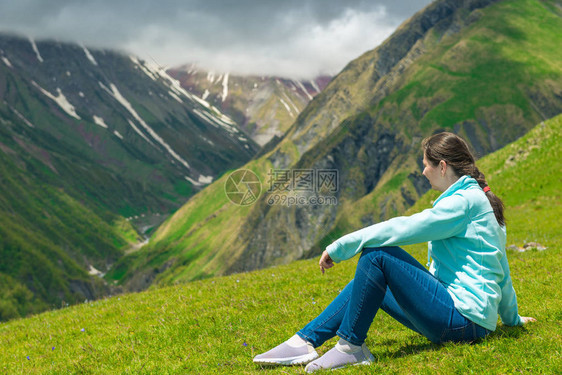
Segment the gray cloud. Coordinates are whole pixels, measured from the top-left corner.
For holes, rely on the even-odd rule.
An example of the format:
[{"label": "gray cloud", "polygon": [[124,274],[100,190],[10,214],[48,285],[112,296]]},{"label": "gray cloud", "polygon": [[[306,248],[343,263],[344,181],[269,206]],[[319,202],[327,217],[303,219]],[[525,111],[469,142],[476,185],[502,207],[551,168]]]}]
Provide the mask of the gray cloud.
[{"label": "gray cloud", "polygon": [[77,42],[93,47],[124,50],[148,60],[154,60],[161,65],[172,66],[194,61],[205,68],[243,73],[274,74],[295,77],[309,77],[322,73],[336,74],[347,62],[379,44],[401,23],[432,0],[399,0],[206,0],[96,0],[20,0],[16,1],[0,0],[0,31],[17,33],[37,39],[53,38],[62,41]]}]

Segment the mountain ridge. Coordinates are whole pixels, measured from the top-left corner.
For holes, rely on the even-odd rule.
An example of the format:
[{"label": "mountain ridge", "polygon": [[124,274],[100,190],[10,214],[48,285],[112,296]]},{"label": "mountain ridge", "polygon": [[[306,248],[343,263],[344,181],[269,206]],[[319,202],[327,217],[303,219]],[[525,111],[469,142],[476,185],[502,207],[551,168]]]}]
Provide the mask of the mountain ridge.
[{"label": "mountain ridge", "polygon": [[179,80],[183,88],[205,100],[209,101],[232,118],[259,144],[263,146],[273,138],[282,136],[300,112],[312,98],[322,91],[332,78],[328,76],[322,76],[309,80],[298,80],[279,77],[239,75],[206,71],[193,64],[190,64],[166,70],[171,76]]}]

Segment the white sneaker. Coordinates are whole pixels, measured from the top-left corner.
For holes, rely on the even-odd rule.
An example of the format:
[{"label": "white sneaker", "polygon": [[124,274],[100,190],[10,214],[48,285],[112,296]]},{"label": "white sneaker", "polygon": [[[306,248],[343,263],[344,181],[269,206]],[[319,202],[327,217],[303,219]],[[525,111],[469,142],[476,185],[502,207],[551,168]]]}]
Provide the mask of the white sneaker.
[{"label": "white sneaker", "polygon": [[336,346],[329,351],[320,358],[313,361],[306,366],[305,371],[309,373],[324,369],[338,369],[350,365],[369,365],[374,361],[374,357],[364,343],[357,352],[350,353],[346,353],[342,351]]},{"label": "white sneaker", "polygon": [[310,343],[295,347],[284,342],[276,347],[262,354],[260,354],[254,357],[253,362],[260,364],[273,365],[296,365],[305,364],[319,357],[318,354],[314,348]]}]

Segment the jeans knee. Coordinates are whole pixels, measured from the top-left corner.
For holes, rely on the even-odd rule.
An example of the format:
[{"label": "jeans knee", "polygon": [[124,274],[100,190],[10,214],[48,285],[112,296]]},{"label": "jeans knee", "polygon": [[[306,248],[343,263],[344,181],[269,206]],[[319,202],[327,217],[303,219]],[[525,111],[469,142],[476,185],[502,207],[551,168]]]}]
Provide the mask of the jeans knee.
[{"label": "jeans knee", "polygon": [[380,261],[384,254],[384,248],[364,248],[358,262],[357,266],[362,268],[369,267],[374,264],[376,265],[380,264]]},{"label": "jeans knee", "polygon": [[364,268],[369,266],[374,265],[382,269],[383,265],[383,260],[387,257],[395,258],[400,251],[404,251],[399,247],[365,247],[362,251],[357,267],[361,267]]},{"label": "jeans knee", "polygon": [[383,256],[388,255],[391,250],[392,252],[392,249],[396,249],[396,247],[367,247],[362,250],[361,258],[367,258],[372,260],[383,257]]}]

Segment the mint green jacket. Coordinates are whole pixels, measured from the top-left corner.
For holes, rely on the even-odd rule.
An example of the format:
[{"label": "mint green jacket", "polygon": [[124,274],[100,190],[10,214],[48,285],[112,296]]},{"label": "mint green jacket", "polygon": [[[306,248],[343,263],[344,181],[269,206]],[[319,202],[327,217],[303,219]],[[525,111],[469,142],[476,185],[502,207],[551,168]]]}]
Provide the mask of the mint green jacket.
[{"label": "mint green jacket", "polygon": [[498,312],[504,324],[512,326],[521,324],[515,291],[512,285],[505,247],[506,243],[506,229],[498,224],[489,201],[475,179],[464,175],[440,195],[431,208],[407,217],[397,217],[362,229],[343,236],[328,246],[326,250],[335,263],[351,258],[367,247],[401,246],[429,241],[428,246],[428,257],[433,259],[429,271],[446,287],[454,302],[455,307],[463,316],[485,328],[493,331],[496,327]]}]

